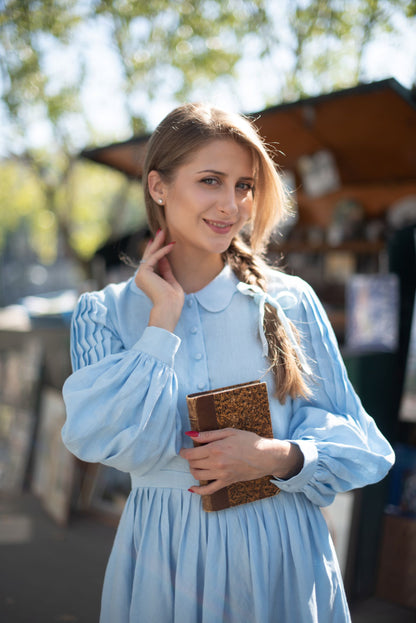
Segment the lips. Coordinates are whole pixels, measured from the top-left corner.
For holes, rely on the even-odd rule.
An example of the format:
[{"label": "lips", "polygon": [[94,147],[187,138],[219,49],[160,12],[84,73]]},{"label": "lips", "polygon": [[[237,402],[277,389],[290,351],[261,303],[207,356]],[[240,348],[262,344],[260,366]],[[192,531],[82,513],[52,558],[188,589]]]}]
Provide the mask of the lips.
[{"label": "lips", "polygon": [[204,219],[204,221],[210,228],[212,230],[217,233],[228,233],[231,229],[233,227],[234,223],[225,222],[212,220]]}]

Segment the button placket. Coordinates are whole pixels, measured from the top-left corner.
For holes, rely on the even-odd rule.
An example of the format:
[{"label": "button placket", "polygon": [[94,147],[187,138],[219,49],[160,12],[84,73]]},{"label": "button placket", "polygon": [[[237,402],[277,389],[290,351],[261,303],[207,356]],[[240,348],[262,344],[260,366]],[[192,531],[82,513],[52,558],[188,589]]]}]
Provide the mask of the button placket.
[{"label": "button placket", "polygon": [[192,369],[190,373],[192,380],[199,392],[208,388],[208,369],[206,359],[206,354],[199,307],[192,294],[186,298],[188,334],[188,342],[189,346],[188,351],[190,358],[189,364]]}]

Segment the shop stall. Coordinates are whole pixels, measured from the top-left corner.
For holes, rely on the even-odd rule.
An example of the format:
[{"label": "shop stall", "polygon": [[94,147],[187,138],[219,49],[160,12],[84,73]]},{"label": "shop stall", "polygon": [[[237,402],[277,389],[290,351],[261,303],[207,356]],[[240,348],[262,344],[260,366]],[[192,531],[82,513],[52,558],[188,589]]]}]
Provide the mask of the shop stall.
[{"label": "shop stall", "polygon": [[[250,115],[260,131],[275,152],[276,163],[283,175],[293,203],[293,214],[281,230],[275,232],[268,250],[269,259],[309,281],[322,300],[339,340],[350,377],[365,405],[383,432],[398,450],[398,463],[391,476],[381,483],[340,497],[326,513],[342,563],[345,584],[351,599],[375,594],[410,607],[415,607],[416,584],[413,557],[399,556],[400,551],[412,552],[416,546],[416,414],[415,347],[416,323],[414,305],[416,281],[416,100],[413,93],[390,79],[274,107]],[[98,512],[119,514],[129,484],[107,469],[77,465],[72,476],[72,485],[60,481],[59,487],[72,490],[67,502]],[[115,168],[131,178],[140,180],[148,136],[138,136],[124,142],[83,150],[81,157]],[[97,257],[104,261],[104,269],[115,267],[121,242],[113,241],[99,251]],[[122,246],[140,255],[141,244],[148,233],[145,228],[122,240]],[[39,467],[34,479],[42,490],[42,473]],[[63,369],[62,376],[54,386],[58,389],[65,377]],[[396,582],[398,568],[404,581]],[[33,430],[49,427],[38,423]],[[49,394],[49,405],[57,397]]]}]

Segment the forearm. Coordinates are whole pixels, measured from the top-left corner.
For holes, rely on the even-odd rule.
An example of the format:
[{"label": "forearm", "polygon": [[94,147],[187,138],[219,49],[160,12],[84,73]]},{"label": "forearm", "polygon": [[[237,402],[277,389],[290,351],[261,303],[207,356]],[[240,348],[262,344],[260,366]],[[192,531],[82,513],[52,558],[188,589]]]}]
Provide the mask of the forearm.
[{"label": "forearm", "polygon": [[268,476],[283,480],[292,477],[301,471],[303,464],[303,455],[298,446],[287,441],[259,437],[253,433],[230,428],[198,433],[191,431],[186,433],[201,445],[192,449],[182,449],[180,453],[182,457],[189,461],[192,475],[198,480],[215,481],[206,486],[197,488],[200,494],[211,493],[234,482],[246,481]]},{"label": "forearm", "polygon": [[152,326],[164,329],[172,333],[173,333],[175,329],[180,316],[181,309],[179,309],[177,313],[173,313],[173,306],[165,304],[163,305],[154,306],[151,311],[149,317],[149,321],[148,326]]},{"label": "forearm", "polygon": [[304,457],[298,445],[289,442],[289,441],[269,440],[273,443],[271,449],[274,455],[276,466],[271,473],[274,477],[286,480],[295,476],[301,471],[304,463]]}]

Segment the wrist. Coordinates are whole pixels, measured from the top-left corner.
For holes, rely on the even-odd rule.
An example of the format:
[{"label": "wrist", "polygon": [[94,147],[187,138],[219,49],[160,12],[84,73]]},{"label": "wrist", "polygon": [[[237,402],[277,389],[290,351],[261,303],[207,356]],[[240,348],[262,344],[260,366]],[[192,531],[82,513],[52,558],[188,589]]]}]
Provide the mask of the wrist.
[{"label": "wrist", "polygon": [[148,326],[153,326],[164,329],[172,333],[173,333],[176,327],[179,318],[178,318],[173,314],[171,308],[170,310],[165,308],[154,306],[150,312]]},{"label": "wrist", "polygon": [[302,470],[304,462],[304,456],[298,445],[287,441],[279,441],[279,447],[276,458],[276,468],[273,472],[274,476],[282,480],[287,480],[297,475]]}]

